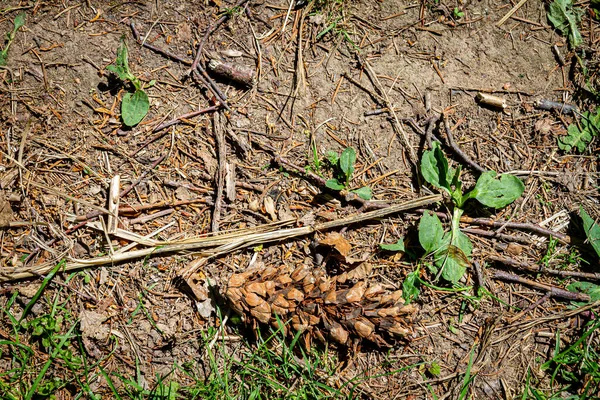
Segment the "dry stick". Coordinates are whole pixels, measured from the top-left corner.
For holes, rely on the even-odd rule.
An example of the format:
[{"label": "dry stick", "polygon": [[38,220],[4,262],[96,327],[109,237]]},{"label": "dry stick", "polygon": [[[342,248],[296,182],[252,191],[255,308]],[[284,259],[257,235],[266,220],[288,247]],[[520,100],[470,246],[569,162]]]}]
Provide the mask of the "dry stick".
[{"label": "dry stick", "polygon": [[550,285],[544,284],[520,277],[519,276],[502,271],[494,271],[491,278],[495,279],[527,285],[548,293],[553,297],[574,301],[586,302],[590,302],[590,295],[579,293],[575,293]]},{"label": "dry stick", "polygon": [[578,113],[578,109],[575,105],[565,104],[543,99],[542,99],[535,102],[534,105],[535,108],[547,111],[551,111],[555,110],[561,113],[574,115]]},{"label": "dry stick", "polygon": [[199,70],[203,71],[199,65],[198,70],[194,70],[192,76],[195,79],[199,81],[211,92],[212,92],[215,97],[220,103],[221,105],[229,111],[232,109],[228,106],[227,102],[222,93],[218,88],[212,79],[207,75],[202,74],[197,71]]},{"label": "dry stick", "polygon": [[527,0],[521,0],[521,1],[505,14],[504,17],[499,20],[496,24],[497,27],[499,27],[505,23],[516,11],[524,5]]},{"label": "dry stick", "polygon": [[401,144],[408,152],[411,164],[417,166],[417,157],[412,147],[409,142],[408,137],[400,122],[392,104],[387,94],[370,64],[366,59],[363,59],[357,54],[358,59],[361,64],[366,67],[367,73],[372,82],[375,89],[384,100],[384,104],[389,110],[393,118],[393,125],[400,139]]},{"label": "dry stick", "polygon": [[[208,199],[202,198],[198,198],[194,199],[170,202],[166,201],[162,201],[157,203],[137,206],[119,206],[119,212],[120,216],[133,214],[133,215],[141,213],[141,212],[155,209],[169,207],[169,208],[198,203],[206,203]],[[95,216],[91,213],[83,215],[79,215],[75,217],[76,221],[87,221]]]},{"label": "dry stick", "polygon": [[[289,168],[309,178],[316,183],[322,188],[327,188],[325,179],[292,163],[280,156],[275,156],[274,161],[280,166]],[[361,204],[361,209],[383,209],[390,206],[389,204],[382,202],[365,200],[355,193],[346,191],[339,192],[344,195],[345,202],[356,202]]]},{"label": "dry stick", "polygon": [[[166,158],[166,154],[156,160],[149,169],[144,171],[138,178],[137,180],[133,182],[130,186],[119,193],[119,198],[123,198],[140,183],[146,176],[146,175],[162,162]],[[85,219],[76,219],[82,221],[78,224],[66,230],[64,233],[68,234],[86,225],[89,220],[93,218],[97,217],[106,213],[102,211],[95,211],[89,213],[85,215]],[[54,243],[55,239],[54,239],[48,244]]]},{"label": "dry stick", "polygon": [[600,281],[600,273],[590,273],[578,271],[569,271],[549,269],[544,267],[541,265],[534,265],[524,262],[520,262],[512,258],[493,256],[489,256],[488,259],[494,261],[531,273],[545,273],[562,277],[572,277]]},{"label": "dry stick", "polygon": [[551,292],[547,292],[535,302],[532,302],[528,307],[517,314],[507,319],[507,322],[510,324],[520,319],[526,314],[531,311],[532,311],[537,307],[541,305],[547,301],[551,296]]},{"label": "dry stick", "polygon": [[455,143],[452,132],[447,115],[443,113],[442,119],[443,117],[447,139],[448,137],[448,144],[457,155],[466,163],[474,169],[480,173],[485,172],[485,169],[472,160],[467,154],[463,152],[461,148]]},{"label": "dry stick", "polygon": [[[185,120],[195,117],[202,114],[219,110],[219,106],[212,106],[199,110],[184,114],[169,121],[163,123],[153,128],[152,133],[158,132],[163,130],[167,128],[180,123]],[[134,156],[150,144],[158,140],[167,135],[168,135],[169,131],[163,132],[147,140],[137,149],[129,155],[132,157]]]},{"label": "dry stick", "polygon": [[[513,229],[529,231],[543,236],[556,238],[561,244],[571,244],[575,241],[571,236],[567,235],[541,227],[542,226],[531,223],[505,222],[484,218],[473,218],[466,216],[462,216],[459,222],[473,225],[477,225],[498,228],[503,227]],[[441,219],[448,220],[450,216],[442,212],[434,212]],[[425,212],[429,212],[432,210],[416,209],[415,212],[421,214]]]},{"label": "dry stick", "polygon": [[461,231],[475,235],[499,239],[509,242],[514,242],[524,244],[531,244],[532,240],[528,237],[522,236],[517,236],[499,233],[492,231],[473,228],[462,228]]},{"label": "dry stick", "polygon": [[[130,27],[137,42],[142,46],[173,60],[180,62],[186,65],[193,65],[193,63],[180,57],[165,50],[141,41],[139,33],[136,28],[133,22],[131,22]],[[213,80],[207,75],[203,77],[194,69],[192,70],[195,72],[192,76],[196,78],[210,91],[211,91],[224,107],[230,110],[229,106],[227,105],[222,93],[217,87]]]},{"label": "dry stick", "polygon": [[214,132],[217,145],[218,167],[215,179],[217,186],[215,196],[215,203],[212,216],[211,227],[212,232],[219,232],[219,225],[223,196],[223,192],[225,181],[226,161],[226,147],[224,131],[219,113],[214,114]]},{"label": "dry stick", "polygon": [[192,65],[192,62],[188,60],[182,58],[165,50],[141,41],[139,33],[136,28],[133,22],[131,22],[130,27],[134,36],[135,40],[142,46],[173,60],[177,61],[186,65]]},{"label": "dry stick", "polygon": [[[414,208],[426,206],[443,200],[442,195],[431,195],[408,201],[385,208],[362,213],[324,223],[294,228],[279,229],[280,227],[292,224],[294,220],[268,224],[203,238],[192,239],[176,242],[162,242],[156,246],[84,260],[72,259],[66,263],[61,272],[70,271],[97,266],[108,265],[153,256],[158,256],[168,254],[187,254],[191,252],[200,253],[200,256],[210,258],[230,253],[233,251],[254,246],[258,244],[277,242],[308,235],[312,233],[346,226],[384,217]],[[0,276],[0,283],[35,276],[30,267],[15,270],[11,273],[5,272]],[[53,268],[53,264],[35,267],[36,273],[46,273]]]},{"label": "dry stick", "polygon": [[[506,228],[530,231],[541,235],[553,237],[563,244],[570,244],[574,241],[570,236],[544,228],[538,225],[530,223],[507,222],[497,221],[485,218],[473,218],[464,216],[459,220],[464,223],[499,228],[505,226]],[[448,215],[442,214],[441,218],[447,218]]]},{"label": "dry stick", "polygon": [[[199,65],[200,59],[203,52],[203,48],[210,34],[211,34],[219,28],[221,24],[225,22],[230,17],[231,13],[226,13],[218,20],[209,28],[208,28],[200,42],[197,49],[196,55],[191,67],[191,71],[195,71]],[[244,5],[248,0],[239,0],[234,6],[234,8]]]}]

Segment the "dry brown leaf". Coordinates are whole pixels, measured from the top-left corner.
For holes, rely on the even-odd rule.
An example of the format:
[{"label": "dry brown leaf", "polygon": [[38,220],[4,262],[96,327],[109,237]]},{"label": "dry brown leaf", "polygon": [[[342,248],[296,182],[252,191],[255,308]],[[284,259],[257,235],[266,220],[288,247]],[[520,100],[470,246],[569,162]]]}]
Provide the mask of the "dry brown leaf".
[{"label": "dry brown leaf", "polygon": [[350,252],[352,248],[350,244],[340,233],[336,232],[330,232],[324,239],[319,242],[321,245],[325,245],[333,248],[339,252],[342,256],[346,257]]},{"label": "dry brown leaf", "polygon": [[266,211],[270,216],[273,221],[277,221],[277,215],[276,213],[274,200],[270,197],[266,196],[263,201],[264,206]]}]

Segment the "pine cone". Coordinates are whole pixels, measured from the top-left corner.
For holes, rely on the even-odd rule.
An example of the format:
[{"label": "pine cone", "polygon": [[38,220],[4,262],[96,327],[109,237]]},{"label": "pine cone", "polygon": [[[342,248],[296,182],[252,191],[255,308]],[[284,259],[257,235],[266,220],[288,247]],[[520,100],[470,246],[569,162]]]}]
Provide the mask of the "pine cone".
[{"label": "pine cone", "polygon": [[405,338],[412,334],[411,326],[412,318],[417,310],[416,306],[404,304],[401,290],[387,291],[380,283],[369,283],[363,273],[352,271],[330,278],[320,269],[311,270],[307,265],[301,265],[293,271],[287,267],[256,269],[232,275],[229,280],[225,294],[233,309],[247,322],[269,324],[278,328],[277,314],[280,321],[291,321],[283,329],[288,333],[301,332],[305,334],[305,343],[309,347],[313,336],[323,341],[328,338],[342,345],[348,345],[354,340],[365,339],[381,347],[388,347],[399,338]]}]

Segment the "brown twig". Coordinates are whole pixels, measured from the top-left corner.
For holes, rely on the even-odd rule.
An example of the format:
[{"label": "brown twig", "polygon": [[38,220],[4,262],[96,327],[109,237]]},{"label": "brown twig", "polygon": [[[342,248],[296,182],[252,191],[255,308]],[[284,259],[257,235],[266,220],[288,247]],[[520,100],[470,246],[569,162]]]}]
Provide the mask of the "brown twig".
[{"label": "brown twig", "polygon": [[152,45],[142,41],[139,33],[133,22],[130,22],[130,27],[132,31],[134,37],[138,44],[155,52],[173,60],[181,63],[187,65],[192,65],[191,61],[184,59],[176,55],[165,50]]},{"label": "brown twig", "polygon": [[226,155],[226,146],[224,129],[222,125],[220,112],[214,115],[214,124],[213,124],[216,143],[217,147],[218,167],[215,179],[217,186],[215,194],[215,202],[213,210],[211,225],[211,232],[219,232],[219,225],[223,196],[223,192],[225,184],[226,162],[227,164]]},{"label": "brown twig", "polygon": [[450,128],[449,120],[446,114],[443,114],[442,116],[444,123],[445,130],[448,141],[448,144],[455,153],[467,164],[480,173],[482,173],[486,170],[475,162],[465,153],[462,150],[456,143],[454,140],[451,127]]},{"label": "brown twig", "polygon": [[[210,91],[211,91],[220,102],[223,107],[230,111],[230,109],[222,92],[218,88],[214,81],[209,77],[201,66],[197,64],[196,68],[192,68],[193,73],[192,76],[199,81]],[[166,57],[184,64],[193,66],[195,61],[191,62],[165,50],[149,44],[140,40],[140,36],[133,22],[131,22],[130,27],[136,40],[140,45]]]},{"label": "brown twig", "polygon": [[[119,206],[119,214],[122,216],[134,216],[139,214],[145,211],[162,208],[169,207],[176,207],[190,204],[201,203],[207,203],[208,200],[205,198],[198,198],[194,199],[170,202],[166,201],[162,201],[157,203],[135,206]],[[98,216],[95,212],[76,216],[75,221],[87,221],[94,217]]]},{"label": "brown twig", "polygon": [[535,108],[548,111],[557,111],[561,113],[574,115],[578,112],[578,108],[576,106],[552,101],[543,99],[535,102],[534,104]]},{"label": "brown twig", "polygon": [[539,273],[559,276],[564,278],[569,277],[600,281],[600,273],[590,273],[578,271],[571,271],[548,269],[541,265],[535,265],[528,263],[515,260],[511,258],[495,256],[491,256],[487,259],[494,261],[528,272],[537,274]]},{"label": "brown twig", "polygon": [[530,238],[523,236],[517,236],[499,233],[494,231],[485,230],[474,228],[463,228],[462,231],[466,233],[470,233],[478,236],[482,236],[492,238],[500,239],[509,242],[514,242],[524,244],[531,244],[532,240]]},{"label": "brown twig", "polygon": [[507,222],[497,221],[485,218],[472,218],[464,216],[461,218],[461,222],[466,223],[499,228],[504,227],[512,229],[526,230],[532,232],[548,237],[553,237],[564,244],[572,244],[572,239],[570,236],[544,228],[538,225],[530,223]]},{"label": "brown twig", "polygon": [[[220,27],[220,25],[224,23],[230,17],[231,13],[226,13],[207,29],[203,37],[199,43],[194,61],[191,65],[191,71],[195,71],[199,64],[201,56],[203,52],[203,48],[209,36]],[[240,7],[250,0],[240,0],[232,7]]]},{"label": "brown twig", "polygon": [[571,292],[551,285],[544,284],[520,277],[516,275],[508,273],[504,271],[494,271],[491,278],[521,284],[536,288],[547,293],[549,292],[551,297],[574,301],[589,302],[590,298],[587,294]]},{"label": "brown twig", "polygon": [[[169,121],[161,124],[155,127],[152,131],[153,133],[161,131],[167,128],[180,123],[181,121],[189,119],[202,114],[219,110],[219,106],[212,106],[199,110],[184,114]],[[137,149],[129,155],[132,157],[134,156],[150,144],[160,139],[168,134],[168,131],[154,136],[147,140]]]}]

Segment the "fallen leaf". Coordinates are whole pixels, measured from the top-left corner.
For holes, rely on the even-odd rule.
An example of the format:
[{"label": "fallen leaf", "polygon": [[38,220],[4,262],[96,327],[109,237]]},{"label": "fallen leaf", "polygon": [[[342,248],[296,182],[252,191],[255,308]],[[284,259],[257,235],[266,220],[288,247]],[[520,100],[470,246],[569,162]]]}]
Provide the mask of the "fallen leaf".
[{"label": "fallen leaf", "polygon": [[277,216],[274,201],[271,197],[267,196],[264,199],[263,203],[265,208],[265,210],[271,217],[272,221],[277,221]]},{"label": "fallen leaf", "polygon": [[346,257],[350,253],[351,247],[350,243],[338,232],[330,232],[324,239],[320,241],[320,245],[325,245],[333,248],[337,250],[342,256]]},{"label": "fallen leaf", "polygon": [[102,325],[108,318],[104,315],[92,310],[82,310],[79,315],[80,321],[80,327],[83,337],[96,339],[97,340],[106,340],[110,334],[110,330],[108,326]]}]

